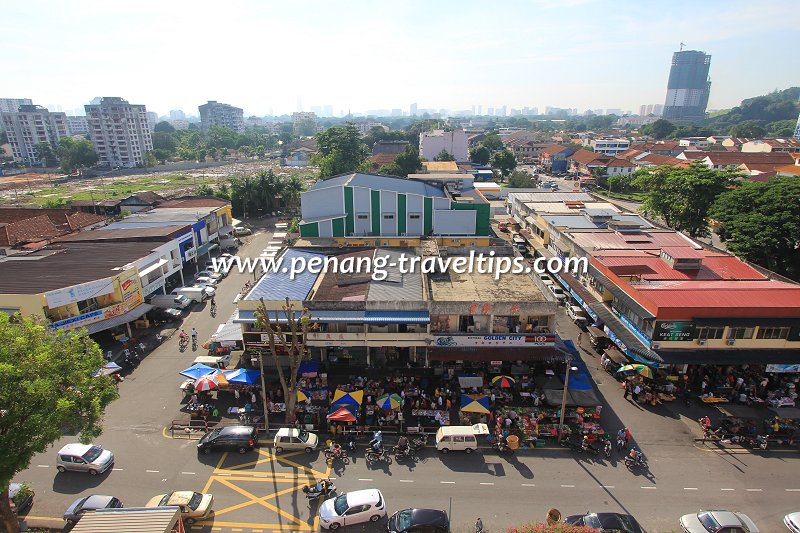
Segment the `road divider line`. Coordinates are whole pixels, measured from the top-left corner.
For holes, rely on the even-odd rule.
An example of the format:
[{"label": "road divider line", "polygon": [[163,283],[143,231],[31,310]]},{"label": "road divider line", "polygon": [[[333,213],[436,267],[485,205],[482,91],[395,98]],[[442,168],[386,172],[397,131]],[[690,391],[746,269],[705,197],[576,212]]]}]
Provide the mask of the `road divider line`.
[{"label": "road divider line", "polygon": [[415,481],[413,480],[406,480],[402,479],[397,481],[400,481],[398,482],[405,483],[412,483]]},{"label": "road divider line", "polygon": [[602,488],[612,489],[616,487],[612,485],[601,485]]},{"label": "road divider line", "polygon": [[656,490],[657,487],[649,486],[642,486],[639,488],[643,489],[648,490]]},{"label": "road divider line", "polygon": [[440,481],[440,484],[455,484],[455,482],[453,481]]},{"label": "road divider line", "polygon": [[492,482],[481,482],[478,484],[483,485],[494,485],[494,483]]},{"label": "road divider line", "polygon": [[358,478],[359,481],[373,481],[373,479],[371,478]]},{"label": "road divider line", "polygon": [[196,473],[194,472],[181,472],[181,474],[186,475],[196,475]]},{"label": "road divider line", "polygon": [[561,487],[564,488],[574,488],[575,486],[576,485],[568,484],[562,484]]},{"label": "road divider line", "polygon": [[719,490],[724,491],[735,491],[735,489],[733,488],[722,488]]},{"label": "road divider line", "polygon": [[684,487],[683,490],[692,491],[694,490],[695,491],[699,489],[695,487]]},{"label": "road divider line", "polygon": [[746,491],[751,492],[763,492],[763,489],[759,488],[747,488]]},{"label": "road divider line", "polygon": [[792,488],[793,489],[785,489],[785,491],[790,492],[800,492],[800,489],[796,489]]},{"label": "road divider line", "polygon": [[49,465],[37,465],[38,468],[48,468],[51,466]]},{"label": "road divider line", "polygon": [[114,468],[111,470],[116,471],[124,471],[124,469],[122,468]]},{"label": "road divider line", "polygon": [[524,483],[520,485],[530,487],[535,487],[536,485],[534,484],[530,484]]},{"label": "road divider line", "polygon": [[157,470],[146,470],[147,473],[158,473],[161,471]]}]

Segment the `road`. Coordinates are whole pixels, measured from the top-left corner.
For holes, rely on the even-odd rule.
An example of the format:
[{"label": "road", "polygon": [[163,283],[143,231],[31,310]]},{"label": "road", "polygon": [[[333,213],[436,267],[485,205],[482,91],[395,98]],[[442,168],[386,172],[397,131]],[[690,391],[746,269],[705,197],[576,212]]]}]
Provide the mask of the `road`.
[{"label": "road", "polygon": [[[383,490],[390,513],[409,507],[436,507],[451,511],[454,532],[469,532],[478,516],[493,533],[525,522],[543,520],[548,509],[555,507],[565,515],[587,511],[619,511],[632,513],[651,532],[676,530],[680,514],[710,507],[730,507],[748,513],[764,531],[782,531],[781,516],[800,509],[800,484],[797,452],[723,453],[694,444],[692,430],[697,412],[671,404],[649,410],[622,399],[618,383],[601,369],[592,351],[580,350],[604,403],[603,422],[607,431],[629,426],[635,442],[649,458],[649,470],[631,473],[615,456],[608,460],[557,449],[536,449],[502,457],[488,450],[469,456],[461,454],[439,455],[432,449],[425,449],[418,463],[367,466],[360,451],[350,465],[329,469],[318,453],[288,452],[276,457],[268,445],[244,455],[221,453],[198,456],[193,439],[171,438],[163,430],[179,411],[178,371],[190,365],[196,353],[179,353],[176,335],[147,356],[138,369],[120,387],[121,398],[107,409],[104,434],[98,441],[117,455],[114,469],[99,477],[55,471],[54,451],[74,438],[65,438],[45,453],[35,457],[29,468],[14,479],[30,481],[37,495],[28,520],[31,525],[62,526],[61,514],[77,496],[97,493],[117,496],[128,506],[143,506],[152,496],[176,489],[213,492],[215,516],[191,527],[191,531],[214,531],[255,533],[317,531],[316,508],[308,506],[300,488],[316,477],[331,476],[341,491],[375,487]],[[206,307],[199,307],[187,318],[184,328],[195,327],[205,340],[234,310],[233,298],[248,277],[244,274],[232,273],[219,285],[217,318],[211,318]],[[251,237],[242,253],[257,256],[272,234],[263,231]],[[563,338],[577,338],[578,329],[561,313],[556,327]],[[354,526],[345,530],[380,531],[383,523],[366,527]]]}]

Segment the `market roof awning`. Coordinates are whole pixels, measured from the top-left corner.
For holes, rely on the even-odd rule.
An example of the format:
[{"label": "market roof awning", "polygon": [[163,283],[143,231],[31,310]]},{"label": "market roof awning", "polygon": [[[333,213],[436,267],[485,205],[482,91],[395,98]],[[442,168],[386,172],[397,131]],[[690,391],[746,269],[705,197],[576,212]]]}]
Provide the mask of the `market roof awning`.
[{"label": "market roof awning", "polygon": [[428,359],[439,361],[454,361],[458,360],[473,361],[536,361],[547,362],[564,360],[564,354],[555,348],[549,347],[488,348],[484,347],[450,348],[429,347],[428,352]]},{"label": "market roof awning", "polygon": [[75,533],[170,533],[180,520],[180,508],[175,506],[167,507],[135,508],[123,508],[103,509],[84,514],[72,530]]},{"label": "market roof awning", "polygon": [[608,290],[620,301],[635,312],[636,314],[644,319],[651,319],[655,318],[655,315],[645,308],[637,301],[626,293],[604,275],[596,269],[590,266],[589,271],[591,276],[592,276],[599,280],[604,287]]},{"label": "market roof awning", "polygon": [[366,311],[340,311],[310,310],[309,313],[312,322],[333,322],[337,323],[356,322],[364,322],[366,315]]},{"label": "market roof awning", "polygon": [[568,286],[568,288],[571,295],[584,307],[588,306],[592,303],[598,302],[598,298],[591,293],[569,272],[562,272],[555,275]]},{"label": "market roof awning", "polygon": [[657,366],[664,363],[663,359],[657,353],[653,351],[634,335],[603,302],[589,304],[589,306],[598,316],[614,336],[609,335],[615,342],[627,355],[635,360],[645,364]]},{"label": "market roof awning", "polygon": [[789,350],[775,349],[723,349],[702,348],[698,349],[676,350],[659,350],[659,354],[666,364],[698,364],[721,365],[735,365],[796,364],[800,359],[800,349]]},{"label": "market roof awning", "polygon": [[430,322],[430,315],[428,311],[368,311],[365,312],[364,322],[369,323],[389,323],[426,324]]},{"label": "market roof awning", "polygon": [[141,304],[134,309],[122,315],[88,325],[86,328],[89,334],[95,333],[123,325],[139,318],[154,307],[149,304]]},{"label": "market roof awning", "polygon": [[242,332],[240,323],[233,322],[233,315],[228,322],[220,325],[215,333],[212,337],[213,340],[220,343],[229,343],[242,342],[243,340]]}]

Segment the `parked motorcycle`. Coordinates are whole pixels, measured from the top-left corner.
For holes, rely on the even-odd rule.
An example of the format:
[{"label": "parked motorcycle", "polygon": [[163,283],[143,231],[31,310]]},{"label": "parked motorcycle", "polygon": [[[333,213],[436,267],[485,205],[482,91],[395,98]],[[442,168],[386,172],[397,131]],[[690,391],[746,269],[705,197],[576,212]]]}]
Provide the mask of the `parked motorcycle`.
[{"label": "parked motorcycle", "polygon": [[730,439],[732,443],[740,444],[741,446],[746,447],[753,449],[757,449],[766,450],[768,445],[767,444],[767,440],[764,436],[760,435],[753,437],[741,435],[731,437]]},{"label": "parked motorcycle", "polygon": [[612,450],[612,444],[610,439],[604,441],[604,453],[606,458],[609,459],[611,458]]},{"label": "parked motorcycle", "polygon": [[500,439],[493,443],[492,442],[491,448],[496,451],[501,452],[499,453],[514,452],[510,447],[505,439]]}]

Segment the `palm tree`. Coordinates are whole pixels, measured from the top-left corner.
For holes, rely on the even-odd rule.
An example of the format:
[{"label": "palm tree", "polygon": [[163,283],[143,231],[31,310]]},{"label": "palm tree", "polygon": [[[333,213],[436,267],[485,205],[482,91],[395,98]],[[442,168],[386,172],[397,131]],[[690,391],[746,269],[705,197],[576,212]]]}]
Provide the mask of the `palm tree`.
[{"label": "palm tree", "polygon": [[305,190],[305,185],[302,179],[296,175],[292,175],[283,185],[283,189],[281,194],[284,200],[285,207],[298,207],[301,193]]}]

